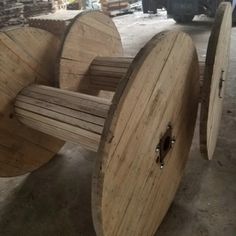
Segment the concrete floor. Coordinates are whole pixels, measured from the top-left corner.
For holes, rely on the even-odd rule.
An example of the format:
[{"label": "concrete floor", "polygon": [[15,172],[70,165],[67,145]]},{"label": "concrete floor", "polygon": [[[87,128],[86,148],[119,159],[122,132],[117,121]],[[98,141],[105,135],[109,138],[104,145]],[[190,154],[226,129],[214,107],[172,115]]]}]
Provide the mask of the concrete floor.
[{"label": "concrete floor", "polygon": [[[68,143],[54,159],[45,166],[31,174],[15,178],[0,179],[0,236],[91,236],[95,234],[92,224],[90,207],[91,177],[95,154]],[[232,29],[232,38],[231,63],[223,114],[219,138],[213,161],[209,162],[202,159],[199,152],[198,133],[199,126],[197,123],[195,135],[184,178],[174,201],[170,209],[156,235],[159,236],[236,236],[236,230],[236,155],[236,85],[235,81],[236,75],[236,29]],[[172,19],[166,19],[163,14],[151,17],[140,13],[113,18],[121,34],[125,50],[125,55],[134,56],[141,47],[154,35],[163,30],[182,30],[191,34],[197,46],[200,60],[205,59],[207,41],[212,23],[201,17],[191,25],[185,26],[177,25]]]}]

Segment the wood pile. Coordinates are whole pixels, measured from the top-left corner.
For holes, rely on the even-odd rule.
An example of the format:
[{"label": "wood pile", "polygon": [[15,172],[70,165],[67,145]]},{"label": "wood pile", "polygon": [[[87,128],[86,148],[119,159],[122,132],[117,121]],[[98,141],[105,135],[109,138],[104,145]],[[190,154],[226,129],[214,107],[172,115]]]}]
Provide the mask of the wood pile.
[{"label": "wood pile", "polygon": [[50,0],[0,0],[0,27],[19,24],[24,22],[24,19],[30,16],[39,15],[37,14],[46,13],[52,11],[53,5],[52,1]]},{"label": "wood pile", "polygon": [[14,0],[0,0],[0,27],[5,26],[3,25],[7,22],[9,22],[9,25],[12,24],[17,21],[18,22],[22,20],[21,17],[21,16],[23,12],[24,5],[21,3]]},{"label": "wood pile", "polygon": [[37,15],[43,13],[47,13],[51,11],[53,5],[51,0],[46,1],[40,0],[20,0],[24,5],[24,17],[27,17]]},{"label": "wood pile", "polygon": [[101,0],[101,3],[103,12],[104,12],[109,15],[114,15],[118,14],[122,12],[127,12],[131,9],[129,9],[129,4],[127,0]]}]

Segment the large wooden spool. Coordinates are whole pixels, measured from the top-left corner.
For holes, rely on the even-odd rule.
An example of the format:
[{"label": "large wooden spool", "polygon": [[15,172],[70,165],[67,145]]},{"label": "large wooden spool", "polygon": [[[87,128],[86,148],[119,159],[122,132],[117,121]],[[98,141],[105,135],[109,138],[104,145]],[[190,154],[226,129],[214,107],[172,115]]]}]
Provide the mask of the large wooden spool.
[{"label": "large wooden spool", "polygon": [[[107,89],[116,92],[112,100],[77,92],[63,90],[43,85],[36,85],[42,81],[37,78],[35,70],[29,70],[29,75],[23,77],[21,73],[17,78],[20,82],[15,81],[16,77],[14,73],[8,78],[8,84],[1,79],[2,91],[14,91],[6,102],[6,107],[10,107],[12,115],[6,118],[10,122],[1,123],[8,132],[1,132],[1,146],[3,151],[9,147],[10,154],[1,159],[1,176],[11,176],[21,174],[36,168],[50,159],[52,154],[58,151],[64,141],[71,141],[94,151],[100,150],[96,162],[96,169],[93,180],[93,194],[92,207],[95,226],[98,235],[110,235],[127,232],[135,235],[145,231],[148,235],[156,230],[172,201],[180,181],[191,145],[198,104],[199,72],[198,61],[195,48],[189,36],[180,32],[161,33],[153,38],[138,54],[131,63],[131,58],[110,57],[95,57],[88,69],[92,80],[98,89],[102,89],[107,80]],[[25,134],[31,134],[31,142],[37,144],[40,148],[50,150],[50,157],[41,151],[36,151],[35,147],[20,148],[28,138],[22,139]],[[18,30],[18,35],[26,30],[41,35],[45,33],[54,39],[52,35],[39,29],[23,28]],[[25,68],[29,65],[20,56],[15,59]],[[186,59],[183,68],[179,69],[177,64],[181,57]],[[10,133],[14,127],[14,123],[21,132]],[[159,203],[150,209],[150,204],[156,199]],[[13,54],[1,51],[3,56],[9,57]],[[33,168],[27,168],[23,161],[27,163],[32,163]],[[48,44],[40,52],[49,52]],[[103,75],[108,73],[109,81],[98,74]],[[6,166],[11,160],[13,164],[7,170]],[[41,160],[40,164],[34,164],[35,159]],[[146,215],[148,211],[151,216],[152,221]],[[135,227],[138,218],[140,227]],[[112,78],[110,71],[116,70]],[[182,49],[179,54],[179,44]],[[6,50],[4,42],[2,47]],[[34,141],[35,136],[39,141]],[[129,203],[131,208],[126,208]],[[139,212],[133,211],[134,207]],[[132,183],[133,188],[128,187]],[[19,135],[21,139],[16,140]],[[134,192],[136,197],[132,198]],[[109,221],[109,214],[112,216]]]},{"label": "large wooden spool", "polygon": [[[32,19],[31,24],[41,28],[47,28],[47,31],[56,33],[52,30],[59,29],[60,37],[51,34],[43,30],[39,30],[30,27],[21,29],[11,30],[1,33],[1,70],[0,79],[3,85],[8,83],[9,78],[15,78],[10,81],[14,84],[14,92],[11,92],[4,88],[1,94],[2,103],[1,114],[1,133],[3,134],[1,142],[0,159],[2,163],[0,170],[0,176],[12,176],[21,175],[33,171],[50,160],[58,151],[64,142],[25,127],[19,129],[19,122],[14,118],[13,111],[13,101],[17,93],[26,86],[32,83],[54,86],[55,84],[59,85],[58,68],[63,68],[61,74],[63,78],[68,76],[75,79],[76,83],[69,81],[73,86],[72,90],[76,90],[74,84],[78,85],[83,78],[85,82],[86,86],[91,83],[85,79],[87,78],[86,69],[94,58],[99,55],[110,56],[121,56],[123,51],[121,40],[118,32],[112,20],[107,16],[97,11],[76,11],[76,15],[73,11],[66,17],[64,13],[55,16],[51,15],[42,19]],[[80,63],[75,67],[81,71],[83,75],[78,75],[72,64]],[[105,48],[100,45],[109,42],[109,47]],[[5,131],[11,139],[5,139]],[[91,91],[98,91],[96,85]],[[32,150],[35,150],[34,158],[32,158]],[[99,120],[99,126],[105,121]],[[72,77],[71,69],[76,74]],[[71,44],[75,45],[71,51]],[[85,42],[89,42],[85,48]],[[15,141],[9,141],[14,137]],[[90,148],[95,151],[98,148]],[[88,116],[85,116],[89,122]],[[61,55],[59,59],[57,55]]]},{"label": "large wooden spool", "polygon": [[59,41],[56,37],[45,31],[33,28],[27,27],[0,33],[0,176],[12,176],[21,175],[34,170],[38,168],[47,162],[57,153],[64,142],[56,138],[31,129],[26,126],[22,126],[16,118],[14,112],[14,101],[17,94],[25,87],[32,83],[48,85],[53,85],[54,81],[54,66],[56,61],[56,57],[59,49]]},{"label": "large wooden spool", "polygon": [[[98,93],[97,87],[92,85],[89,79],[88,70],[91,63],[97,56],[106,57],[118,57],[123,55],[123,49],[120,36],[114,23],[108,16],[99,11],[61,11],[56,13],[43,16],[34,17],[30,19],[30,25],[36,27],[46,30],[58,36],[62,42],[62,45],[59,53],[56,82],[57,86],[63,89],[93,94]],[[104,90],[111,89],[104,86]]]},{"label": "large wooden spool", "polygon": [[229,65],[230,45],[231,32],[232,22],[232,8],[230,3],[223,2],[225,3],[221,3],[216,14],[216,18],[209,41],[206,60],[203,84],[202,91],[202,96],[200,120],[200,149],[203,156],[207,159],[212,159],[215,149],[218,136],[222,112],[224,93],[228,70]]}]

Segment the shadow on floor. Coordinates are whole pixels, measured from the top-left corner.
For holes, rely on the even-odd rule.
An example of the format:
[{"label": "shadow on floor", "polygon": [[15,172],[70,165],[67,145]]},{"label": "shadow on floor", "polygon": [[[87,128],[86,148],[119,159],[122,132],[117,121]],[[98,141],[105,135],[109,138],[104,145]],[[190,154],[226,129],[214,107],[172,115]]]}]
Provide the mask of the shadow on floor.
[{"label": "shadow on floor", "polygon": [[[28,236],[77,236],[94,236],[95,234],[92,223],[91,208],[91,176],[93,165],[93,159],[95,154],[87,151],[77,146],[66,147],[62,152],[46,165],[28,176],[25,180],[15,191],[13,195],[1,211],[0,226],[0,236],[13,236],[17,235]],[[65,159],[72,159],[69,161]]]}]

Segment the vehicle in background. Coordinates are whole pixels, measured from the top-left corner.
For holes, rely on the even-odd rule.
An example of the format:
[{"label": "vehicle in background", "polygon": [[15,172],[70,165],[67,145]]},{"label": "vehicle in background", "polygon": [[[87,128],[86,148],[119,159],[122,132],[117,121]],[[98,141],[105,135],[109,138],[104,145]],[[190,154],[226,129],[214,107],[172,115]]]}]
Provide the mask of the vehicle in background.
[{"label": "vehicle in background", "polygon": [[[158,8],[165,8],[167,11],[168,17],[173,18],[176,22],[181,23],[186,23],[191,22],[195,15],[205,14],[209,17],[214,17],[218,6],[222,0],[142,0],[143,10],[144,13],[156,13]],[[234,8],[233,15],[233,20],[235,23],[236,19],[236,11]]]}]

